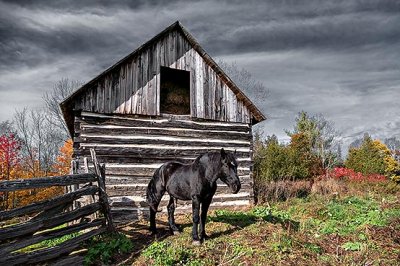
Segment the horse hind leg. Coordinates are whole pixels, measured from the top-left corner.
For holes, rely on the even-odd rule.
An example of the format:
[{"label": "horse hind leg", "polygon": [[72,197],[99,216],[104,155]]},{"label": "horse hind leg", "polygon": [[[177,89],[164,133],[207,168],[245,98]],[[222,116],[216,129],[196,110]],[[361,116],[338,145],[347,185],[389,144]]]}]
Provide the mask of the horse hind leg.
[{"label": "horse hind leg", "polygon": [[162,197],[165,192],[165,188],[163,186],[157,187],[157,186],[154,181],[155,180],[151,180],[148,186],[147,191],[147,196],[146,194],[147,200],[148,205],[149,203],[150,219],[150,226],[149,230],[153,233],[151,234],[155,234],[157,233],[156,224],[155,217],[156,219],[156,214],[158,211],[158,207]]},{"label": "horse hind leg", "polygon": [[171,195],[170,198],[167,208],[168,212],[168,220],[170,229],[174,235],[181,233],[178,227],[175,222],[174,216],[175,206],[175,200]]}]

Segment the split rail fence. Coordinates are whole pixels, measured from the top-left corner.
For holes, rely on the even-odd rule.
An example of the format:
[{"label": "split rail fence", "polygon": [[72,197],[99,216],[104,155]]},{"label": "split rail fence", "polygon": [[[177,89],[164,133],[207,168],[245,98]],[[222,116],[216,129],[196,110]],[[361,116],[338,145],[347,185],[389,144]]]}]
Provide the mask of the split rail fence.
[{"label": "split rail fence", "polygon": [[[95,173],[73,174],[69,175],[7,181],[0,182],[0,192],[7,193],[22,190],[43,188],[55,186],[76,187],[81,184],[80,188],[67,192],[66,194],[25,206],[0,212],[0,265],[10,265],[31,264],[45,262],[54,262],[58,265],[73,265],[82,263],[84,258],[81,254],[73,255],[68,255],[79,248],[82,243],[94,236],[106,232],[116,232],[112,219],[107,195],[105,191],[105,169],[104,164],[100,166],[97,161],[94,150],[92,150],[92,157]],[[68,240],[54,246],[28,252],[20,250],[46,240],[50,240],[62,237],[68,235]],[[75,203],[85,198],[89,197],[91,202],[83,206]],[[29,217],[26,221],[20,222],[22,217]],[[103,213],[102,218],[98,213]]]}]

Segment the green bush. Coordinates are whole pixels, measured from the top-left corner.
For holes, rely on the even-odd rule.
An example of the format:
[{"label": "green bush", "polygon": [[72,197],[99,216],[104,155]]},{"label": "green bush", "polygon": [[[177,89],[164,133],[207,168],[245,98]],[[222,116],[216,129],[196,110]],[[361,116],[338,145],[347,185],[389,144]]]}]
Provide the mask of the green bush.
[{"label": "green bush", "polygon": [[103,263],[108,264],[112,262],[112,258],[117,254],[122,254],[127,253],[131,251],[133,247],[133,245],[130,239],[122,233],[116,234],[105,234],[100,236],[96,236],[90,241],[88,251],[85,257],[85,265],[90,265],[98,261]]}]

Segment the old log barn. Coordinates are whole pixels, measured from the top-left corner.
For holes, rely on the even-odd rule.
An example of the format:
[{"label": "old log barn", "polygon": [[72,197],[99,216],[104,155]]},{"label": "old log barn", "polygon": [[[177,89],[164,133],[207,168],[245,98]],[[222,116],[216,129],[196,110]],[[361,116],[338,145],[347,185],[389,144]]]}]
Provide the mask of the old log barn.
[{"label": "old log barn", "polygon": [[[242,182],[242,190],[237,194],[229,194],[228,188],[224,184],[220,184],[211,207],[247,205],[251,203],[253,194],[251,169],[252,163],[252,125],[264,120],[264,116],[204,50],[192,36],[180,23],[176,22],[76,91],[61,103],[61,108],[74,143],[74,158],[82,161],[85,156],[90,156],[89,148],[95,148],[100,162],[106,162],[106,182],[107,192],[112,202],[112,211],[116,221],[126,221],[148,214],[145,199],[146,187],[154,171],[164,162],[178,159],[185,162],[191,162],[197,156],[208,151],[218,151],[222,147],[229,151],[237,151],[239,176]],[[178,202],[177,211],[190,207],[188,203]]]}]

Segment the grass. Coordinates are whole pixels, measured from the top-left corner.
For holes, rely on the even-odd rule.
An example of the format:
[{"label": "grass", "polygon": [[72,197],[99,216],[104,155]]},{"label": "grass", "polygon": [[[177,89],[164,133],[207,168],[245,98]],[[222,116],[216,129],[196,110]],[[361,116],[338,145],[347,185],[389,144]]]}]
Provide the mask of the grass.
[{"label": "grass", "polygon": [[[75,232],[75,233],[68,234],[63,236],[46,240],[37,243],[23,248],[16,251],[15,252],[27,253],[40,250],[46,248],[50,248],[58,245],[77,236],[79,236],[79,232]],[[63,228],[67,226],[67,224],[65,224],[46,230],[40,232],[50,231]]]},{"label": "grass", "polygon": [[241,211],[219,210],[210,213],[207,225],[207,231],[210,237],[201,247],[191,246],[191,219],[189,215],[176,217],[179,223],[183,225],[183,234],[175,236],[169,235],[162,239],[156,240],[147,246],[127,264],[140,265],[394,265],[398,264],[400,256],[400,217],[399,190],[389,193],[376,187],[371,187],[367,192],[361,190],[357,193],[350,189],[351,194],[341,195],[333,197],[328,196],[314,195],[299,199],[293,198],[283,202],[274,203],[272,207],[260,206]]}]

